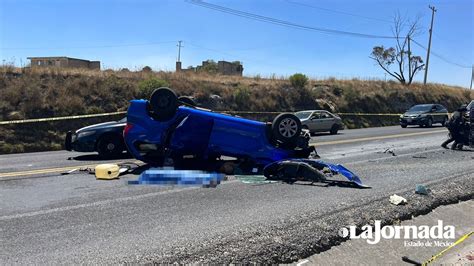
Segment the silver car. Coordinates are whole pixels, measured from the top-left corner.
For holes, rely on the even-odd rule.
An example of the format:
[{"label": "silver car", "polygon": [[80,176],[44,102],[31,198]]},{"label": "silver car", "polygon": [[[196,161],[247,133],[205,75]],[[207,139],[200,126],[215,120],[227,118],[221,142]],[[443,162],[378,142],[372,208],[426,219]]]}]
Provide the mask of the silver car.
[{"label": "silver car", "polygon": [[344,129],[344,125],[340,117],[329,112],[324,110],[309,110],[305,111],[296,112],[295,114],[301,121],[302,127],[309,130],[311,134],[318,132],[324,132],[328,131],[332,134],[337,134],[338,131]]}]

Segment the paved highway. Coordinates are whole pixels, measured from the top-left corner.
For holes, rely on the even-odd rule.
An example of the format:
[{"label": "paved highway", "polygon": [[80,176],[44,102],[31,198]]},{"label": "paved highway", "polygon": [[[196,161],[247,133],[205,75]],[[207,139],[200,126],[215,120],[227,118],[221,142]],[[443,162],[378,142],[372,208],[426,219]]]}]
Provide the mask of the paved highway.
[{"label": "paved highway", "polygon": [[[278,183],[259,185],[246,184],[230,179],[214,189],[190,187],[136,186],[126,184],[127,180],[137,179],[133,174],[114,181],[97,181],[93,176],[81,172],[60,176],[60,172],[81,166],[103,163],[96,156],[60,151],[0,156],[0,264],[24,263],[109,263],[140,262],[291,262],[310,255],[321,246],[328,246],[331,242],[327,229],[350,223],[355,217],[367,219],[381,212],[371,208],[372,203],[386,201],[390,194],[411,191],[419,183],[435,186],[448,182],[474,183],[474,152],[444,150],[439,146],[448,132],[443,128],[413,128],[388,127],[342,131],[336,136],[319,134],[313,140],[321,157],[327,161],[341,163],[360,175],[364,183],[373,187],[368,189],[300,184],[291,185]],[[445,196],[453,192],[446,186],[439,189]],[[134,161],[128,157],[118,161]],[[335,213],[339,218],[333,221]]]}]

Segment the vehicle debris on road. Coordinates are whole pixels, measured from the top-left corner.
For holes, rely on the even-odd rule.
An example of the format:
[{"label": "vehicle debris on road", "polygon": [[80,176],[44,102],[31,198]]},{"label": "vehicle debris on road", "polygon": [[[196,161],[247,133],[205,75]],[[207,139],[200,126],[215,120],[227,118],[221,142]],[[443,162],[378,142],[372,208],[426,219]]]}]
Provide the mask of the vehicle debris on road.
[{"label": "vehicle debris on road", "polygon": [[395,205],[403,205],[407,203],[407,200],[404,198],[398,195],[395,194],[389,197],[391,198],[389,199],[390,203],[394,204]]},{"label": "vehicle debris on road", "polygon": [[428,195],[429,191],[428,190],[424,185],[418,184],[417,184],[415,189],[415,193],[418,194],[424,195]]}]

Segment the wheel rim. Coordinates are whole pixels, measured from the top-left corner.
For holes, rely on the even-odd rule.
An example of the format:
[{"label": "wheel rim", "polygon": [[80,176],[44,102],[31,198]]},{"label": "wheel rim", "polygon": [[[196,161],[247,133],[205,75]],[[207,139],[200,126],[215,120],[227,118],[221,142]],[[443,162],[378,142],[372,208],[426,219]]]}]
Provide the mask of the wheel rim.
[{"label": "wheel rim", "polygon": [[285,118],[287,119],[283,119],[279,125],[279,133],[283,136],[287,138],[290,138],[296,135],[298,127],[297,122],[294,120],[290,118]]},{"label": "wheel rim", "polygon": [[112,143],[108,143],[106,147],[108,151],[113,151],[115,149],[115,145]]}]

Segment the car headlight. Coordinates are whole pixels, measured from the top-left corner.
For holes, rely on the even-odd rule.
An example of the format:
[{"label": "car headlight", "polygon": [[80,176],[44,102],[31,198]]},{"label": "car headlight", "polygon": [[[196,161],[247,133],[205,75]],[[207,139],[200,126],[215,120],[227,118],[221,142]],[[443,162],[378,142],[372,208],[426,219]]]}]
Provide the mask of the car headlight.
[{"label": "car headlight", "polygon": [[92,135],[96,133],[96,131],[83,131],[85,132],[81,132],[77,134],[77,138],[80,138]]},{"label": "car headlight", "polygon": [[400,114],[400,118],[403,118],[404,117],[403,113],[401,116]]},{"label": "car headlight", "polygon": [[427,117],[427,114],[420,114],[418,117],[422,118]]}]

